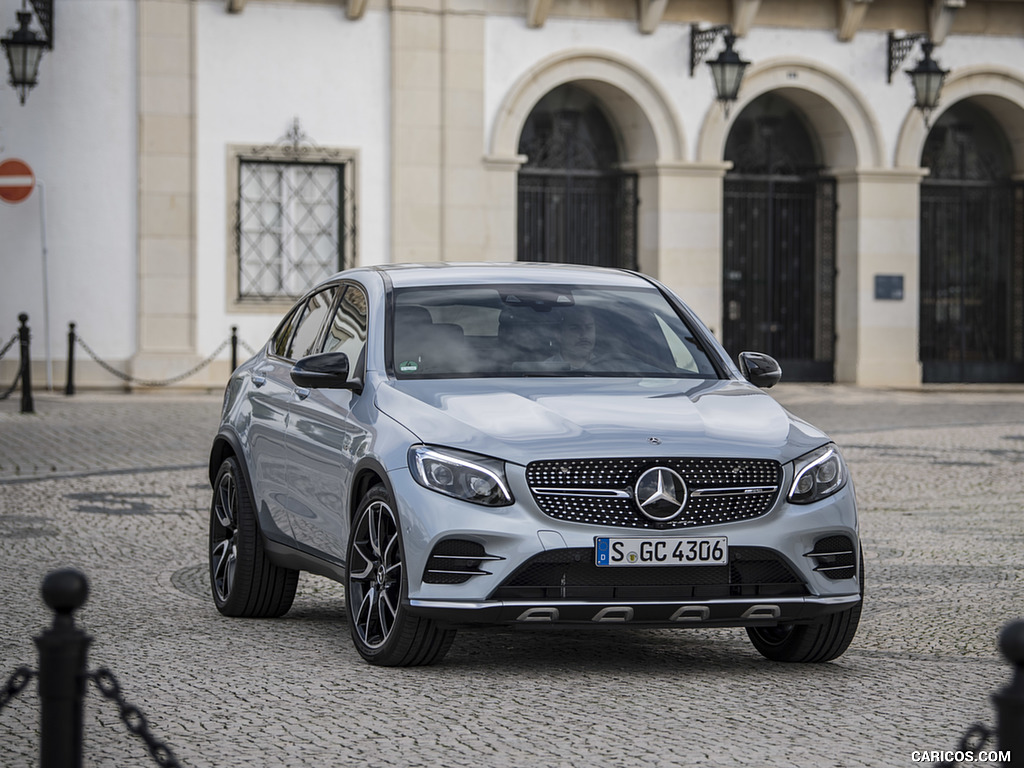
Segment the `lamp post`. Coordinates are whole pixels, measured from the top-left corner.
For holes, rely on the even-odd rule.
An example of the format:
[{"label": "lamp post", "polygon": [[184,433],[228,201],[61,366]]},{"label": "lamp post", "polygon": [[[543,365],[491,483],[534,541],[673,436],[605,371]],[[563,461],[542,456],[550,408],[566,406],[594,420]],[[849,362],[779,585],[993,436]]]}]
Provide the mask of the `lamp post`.
[{"label": "lamp post", "polygon": [[7,37],[0,39],[0,43],[5,51],[9,67],[9,83],[17,90],[20,103],[24,105],[29,91],[36,86],[38,79],[38,67],[44,51],[53,49],[53,0],[32,0],[32,6],[39,18],[43,29],[42,37],[29,28],[34,14],[27,7],[27,3],[23,0],[23,10],[17,12],[18,28],[8,30]]},{"label": "lamp post", "polygon": [[750,62],[743,60],[734,49],[735,36],[728,25],[717,26],[702,30],[691,24],[691,43],[690,76],[692,77],[696,67],[721,33],[724,37],[725,48],[715,60],[707,62],[712,75],[717,100],[722,106],[724,112],[727,118],[732,103],[736,101],[745,70]]}]

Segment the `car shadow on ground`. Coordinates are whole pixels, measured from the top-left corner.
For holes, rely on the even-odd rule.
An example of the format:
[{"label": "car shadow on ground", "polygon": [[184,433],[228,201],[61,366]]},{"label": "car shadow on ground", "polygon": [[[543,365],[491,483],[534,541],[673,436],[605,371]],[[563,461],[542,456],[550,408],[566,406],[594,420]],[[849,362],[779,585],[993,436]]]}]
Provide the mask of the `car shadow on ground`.
[{"label": "car shadow on ground", "polygon": [[[451,649],[441,663],[425,670],[433,669],[444,675],[472,675],[503,668],[516,670],[517,674],[617,675],[626,674],[654,678],[687,674],[740,677],[763,672],[768,665],[790,678],[836,679],[856,676],[858,668],[867,664],[854,654],[826,664],[778,664],[762,658],[749,642],[744,630],[735,628],[674,630],[668,629],[565,627],[519,629],[502,627],[459,628]],[[320,636],[322,642],[314,642],[321,649],[333,648],[342,655],[356,655],[347,638],[349,633],[343,599],[321,598],[298,601],[281,621],[294,622],[293,629]]]},{"label": "car shadow on ground", "polygon": [[[855,643],[848,655],[828,664],[776,664],[761,657],[750,644],[744,630],[733,628],[644,629],[640,628],[572,626],[530,628],[495,627],[460,628],[449,653],[440,664],[428,668],[448,674],[477,674],[500,667],[517,670],[517,674],[626,674],[655,678],[680,674],[741,676],[764,671],[766,664],[790,677],[799,678],[810,675],[817,679],[856,676],[858,668],[868,661],[857,657]],[[318,653],[356,659],[357,655],[350,641],[342,585],[324,578],[302,574],[293,608],[281,618],[256,622],[266,628],[269,642],[283,634],[303,636],[304,643],[320,649]],[[177,572],[172,580],[180,590],[209,602],[209,610],[215,613],[208,586],[206,565],[196,565]]]}]

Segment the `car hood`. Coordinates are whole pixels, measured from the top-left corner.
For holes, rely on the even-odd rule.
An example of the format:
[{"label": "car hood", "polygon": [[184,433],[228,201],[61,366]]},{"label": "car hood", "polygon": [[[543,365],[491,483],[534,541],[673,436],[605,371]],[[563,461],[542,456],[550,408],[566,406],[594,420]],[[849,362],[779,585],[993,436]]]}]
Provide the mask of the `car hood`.
[{"label": "car hood", "polygon": [[387,380],[377,389],[377,407],[415,434],[421,442],[461,449],[524,465],[534,460],[580,457],[639,457],[706,456],[771,458],[784,463],[823,444],[828,438],[819,430],[791,415],[767,394],[746,383],[732,380],[650,379],[567,379],[518,378],[506,379]]}]

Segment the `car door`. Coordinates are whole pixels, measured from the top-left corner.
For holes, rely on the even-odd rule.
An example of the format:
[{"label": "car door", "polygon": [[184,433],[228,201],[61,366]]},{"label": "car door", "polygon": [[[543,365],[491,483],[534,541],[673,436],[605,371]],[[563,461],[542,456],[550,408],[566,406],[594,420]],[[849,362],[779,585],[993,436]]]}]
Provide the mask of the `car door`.
[{"label": "car door", "polygon": [[298,350],[303,350],[314,344],[336,294],[336,286],[311,295],[288,315],[273,338],[263,361],[251,371],[251,386],[252,421],[250,427],[251,453],[253,457],[253,488],[264,532],[272,538],[288,540],[295,534],[290,523],[289,505],[290,490],[286,436],[290,404],[294,396],[295,385],[291,381],[290,372]]},{"label": "car door", "polygon": [[292,392],[287,378],[289,367],[284,358],[304,306],[298,304],[286,317],[272,338],[262,359],[249,373],[249,396],[251,414],[247,437],[251,459],[250,474],[253,492],[263,532],[274,539],[286,540],[291,538],[291,529],[283,503],[286,481],[286,469],[284,465],[284,436],[287,420],[287,407]]},{"label": "car door", "polygon": [[[288,450],[291,458],[289,483],[294,494],[291,521],[297,541],[305,548],[339,564],[344,563],[349,527],[347,497],[355,466],[366,445],[369,429],[352,413],[361,395],[350,389],[307,389],[296,387],[290,406],[290,416],[287,434]],[[347,284],[329,321],[318,351],[344,353],[349,357],[350,377],[363,378],[367,328],[367,297],[362,288],[355,284]]]}]

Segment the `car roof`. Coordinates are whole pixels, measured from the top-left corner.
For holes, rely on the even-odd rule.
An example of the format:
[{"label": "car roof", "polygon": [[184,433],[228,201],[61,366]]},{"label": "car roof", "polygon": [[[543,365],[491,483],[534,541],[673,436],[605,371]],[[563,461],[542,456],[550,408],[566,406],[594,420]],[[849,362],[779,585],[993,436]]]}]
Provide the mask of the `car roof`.
[{"label": "car roof", "polygon": [[506,263],[460,263],[439,262],[422,264],[394,264],[374,266],[370,269],[385,273],[395,288],[423,286],[525,283],[550,284],[548,283],[607,286],[650,286],[649,282],[641,275],[627,270],[566,264],[520,262]]}]

